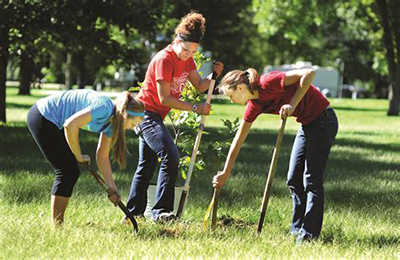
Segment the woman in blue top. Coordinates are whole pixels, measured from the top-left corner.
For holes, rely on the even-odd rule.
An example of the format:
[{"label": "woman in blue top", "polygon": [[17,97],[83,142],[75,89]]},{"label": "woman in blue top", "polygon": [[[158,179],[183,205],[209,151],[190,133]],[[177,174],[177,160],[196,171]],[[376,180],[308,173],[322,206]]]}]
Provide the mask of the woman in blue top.
[{"label": "woman in blue top", "polygon": [[53,225],[60,224],[64,221],[64,215],[68,202],[80,173],[78,163],[90,162],[90,156],[81,153],[79,142],[79,130],[83,129],[100,134],[96,155],[97,165],[108,186],[114,191],[114,195],[108,197],[116,205],[121,199],[114,181],[108,152],[113,149],[113,161],[118,163],[122,169],[126,166],[126,155],[127,151],[125,137],[125,129],[132,129],[142,121],[144,114],[143,104],[127,91],[123,92],[115,101],[92,90],[71,90],[62,93],[49,96],[38,101],[29,111],[27,121],[28,127],[34,139],[42,152],[53,168],[55,173],[55,179],[51,194],[51,219]]}]

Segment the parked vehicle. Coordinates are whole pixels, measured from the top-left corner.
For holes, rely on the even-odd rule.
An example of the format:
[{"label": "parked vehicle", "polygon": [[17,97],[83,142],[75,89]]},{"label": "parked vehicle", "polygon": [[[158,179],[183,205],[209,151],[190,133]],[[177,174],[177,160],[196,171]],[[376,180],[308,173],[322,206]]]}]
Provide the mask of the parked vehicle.
[{"label": "parked vehicle", "polygon": [[267,66],[264,69],[264,73],[272,71],[287,71],[297,69],[312,68],[317,72],[313,81],[313,85],[315,85],[321,92],[323,94],[327,97],[341,97],[342,81],[339,71],[335,68],[329,67],[325,67],[313,66],[311,62],[298,62],[295,64],[286,64],[279,67]]}]

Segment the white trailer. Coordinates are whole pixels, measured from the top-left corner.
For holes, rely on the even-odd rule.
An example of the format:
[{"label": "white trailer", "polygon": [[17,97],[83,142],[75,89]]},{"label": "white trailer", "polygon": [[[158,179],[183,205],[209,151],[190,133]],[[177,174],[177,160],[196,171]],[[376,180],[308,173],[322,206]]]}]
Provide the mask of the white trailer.
[{"label": "white trailer", "polygon": [[286,64],[279,67],[267,66],[264,69],[263,73],[274,71],[287,71],[296,69],[311,68],[315,70],[316,74],[312,84],[318,88],[325,96],[330,97],[341,97],[342,87],[342,78],[339,72],[336,68],[328,67],[324,67],[314,66],[309,62],[298,62],[295,64]]}]

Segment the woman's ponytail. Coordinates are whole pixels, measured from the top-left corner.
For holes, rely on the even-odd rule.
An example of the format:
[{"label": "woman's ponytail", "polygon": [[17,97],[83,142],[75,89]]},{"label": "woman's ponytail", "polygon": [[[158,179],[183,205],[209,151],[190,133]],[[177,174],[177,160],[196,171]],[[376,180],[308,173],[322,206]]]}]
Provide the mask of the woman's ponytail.
[{"label": "woman's ponytail", "polygon": [[257,90],[258,86],[258,74],[256,70],[252,68],[250,68],[245,71],[238,70],[234,70],[229,72],[223,77],[219,86],[220,87],[218,87],[221,93],[227,95],[228,91],[232,90],[236,90],[238,85],[242,84],[246,84],[248,86],[249,90],[253,95],[255,90]]},{"label": "woman's ponytail", "polygon": [[113,130],[113,134],[111,143],[111,147],[113,151],[113,162],[117,162],[121,169],[126,168],[126,154],[129,154],[126,144],[125,133],[125,121],[128,117],[127,110],[130,110],[136,112],[143,112],[144,108],[142,103],[136,99],[134,95],[127,91],[125,91],[119,95],[116,100],[115,111],[112,123]]},{"label": "woman's ponytail", "polygon": [[258,82],[258,75],[257,71],[253,68],[248,68],[245,72],[247,73],[248,77],[248,85],[251,93],[253,93],[253,91],[257,90]]}]

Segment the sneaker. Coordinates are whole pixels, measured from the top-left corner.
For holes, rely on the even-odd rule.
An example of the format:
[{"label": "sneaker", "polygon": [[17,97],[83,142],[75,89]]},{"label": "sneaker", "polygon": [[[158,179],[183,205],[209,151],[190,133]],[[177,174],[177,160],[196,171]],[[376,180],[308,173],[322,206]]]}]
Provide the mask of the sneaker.
[{"label": "sneaker", "polygon": [[300,233],[299,229],[295,229],[297,230],[292,230],[290,231],[290,235],[294,236],[298,236]]},{"label": "sneaker", "polygon": [[304,232],[299,232],[301,233],[297,236],[296,243],[298,245],[305,244],[310,242],[314,240],[315,238],[308,234]]},{"label": "sneaker", "polygon": [[175,214],[172,212],[162,212],[164,213],[160,213],[156,218],[152,217],[152,219],[154,222],[158,222],[162,223],[174,221],[176,218]]}]

